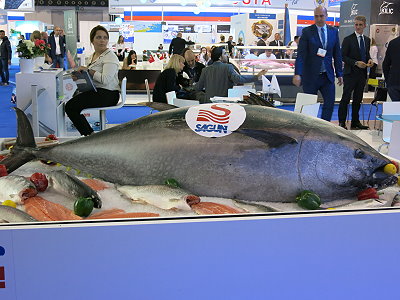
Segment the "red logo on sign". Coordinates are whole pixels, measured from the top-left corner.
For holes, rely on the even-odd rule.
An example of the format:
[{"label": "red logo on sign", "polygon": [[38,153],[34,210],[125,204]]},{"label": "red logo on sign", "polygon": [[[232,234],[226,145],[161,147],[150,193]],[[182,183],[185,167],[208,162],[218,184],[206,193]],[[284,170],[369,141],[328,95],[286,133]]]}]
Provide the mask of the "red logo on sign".
[{"label": "red logo on sign", "polygon": [[229,120],[231,112],[229,109],[220,107],[217,105],[213,105],[212,104],[211,109],[224,112],[222,114],[218,114],[210,110],[200,109],[197,117],[197,121],[213,122],[216,123],[221,124],[225,124],[229,122]]},{"label": "red logo on sign", "polygon": [[5,288],[5,270],[4,266],[0,266],[0,288]]}]

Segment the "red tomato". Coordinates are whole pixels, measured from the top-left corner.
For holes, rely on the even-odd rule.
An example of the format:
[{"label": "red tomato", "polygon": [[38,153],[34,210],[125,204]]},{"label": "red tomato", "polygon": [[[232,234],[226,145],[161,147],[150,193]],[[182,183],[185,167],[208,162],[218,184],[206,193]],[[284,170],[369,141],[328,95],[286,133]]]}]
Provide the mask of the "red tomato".
[{"label": "red tomato", "polygon": [[4,155],[0,155],[0,161],[4,159],[6,156]]},{"label": "red tomato", "polygon": [[56,140],[58,140],[58,137],[57,139],[56,135],[53,134],[49,134],[45,139],[45,141]]},{"label": "red tomato", "polygon": [[42,192],[46,190],[48,186],[48,181],[44,173],[35,173],[30,177],[30,181],[36,186],[37,191]]}]

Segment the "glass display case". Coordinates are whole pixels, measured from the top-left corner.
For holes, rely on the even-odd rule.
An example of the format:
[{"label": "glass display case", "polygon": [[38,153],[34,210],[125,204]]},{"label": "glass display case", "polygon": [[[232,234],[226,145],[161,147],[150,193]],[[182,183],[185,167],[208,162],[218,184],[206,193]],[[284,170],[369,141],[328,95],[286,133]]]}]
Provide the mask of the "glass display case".
[{"label": "glass display case", "polygon": [[236,65],[240,71],[242,75],[254,75],[263,69],[267,69],[269,74],[294,76],[294,67],[297,47],[275,46],[234,46],[233,57],[229,60]]}]

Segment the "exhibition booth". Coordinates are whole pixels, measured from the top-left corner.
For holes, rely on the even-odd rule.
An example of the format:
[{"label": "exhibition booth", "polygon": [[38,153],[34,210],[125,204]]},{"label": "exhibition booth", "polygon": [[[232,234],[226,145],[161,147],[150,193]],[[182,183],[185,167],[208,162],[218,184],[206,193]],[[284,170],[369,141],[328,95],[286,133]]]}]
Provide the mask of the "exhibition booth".
[{"label": "exhibition booth", "polygon": [[[17,139],[0,137],[0,203],[11,200],[23,213],[0,208],[0,299],[264,299],[391,299],[397,295],[397,271],[400,265],[394,257],[400,248],[396,230],[400,227],[400,202],[398,185],[384,186],[389,180],[382,173],[387,165],[393,166],[398,177],[397,159],[383,156],[360,139],[370,135],[354,134],[301,113],[296,115],[280,109],[234,103],[237,99],[216,99],[215,103],[184,107],[159,113],[156,105],[142,118],[101,131],[100,109],[86,110],[85,115],[96,134],[81,138],[65,113],[65,105],[78,87],[66,70],[36,63],[32,70],[21,69],[15,75],[15,93],[20,135]],[[167,52],[172,39],[181,31],[197,56],[202,47],[218,45],[222,36],[244,41],[242,46],[234,46],[231,61],[243,76],[252,76],[267,68],[269,84],[278,81],[279,96],[275,89],[266,90],[261,81],[241,88],[258,92],[260,97],[281,101],[282,105],[295,103],[301,89],[292,84],[297,46],[287,45],[306,26],[312,24],[314,8],[321,3],[329,9],[328,25],[338,26],[341,40],[354,31],[354,15],[366,15],[369,26],[365,33],[375,38],[379,51],[379,71],[389,41],[400,35],[400,0],[394,0],[389,4],[382,0],[317,1],[205,0],[183,5],[164,1],[162,6],[155,0],[109,0],[110,20],[79,20],[73,9],[63,11],[65,24],[51,24],[43,20],[13,20],[4,25],[13,47],[12,65],[20,64],[15,49],[22,33],[28,39],[33,30],[52,32],[55,26],[64,25],[69,58],[65,60],[68,70],[86,63],[93,50],[88,38],[91,28],[101,24],[110,32],[109,46],[112,50],[121,34],[124,38],[126,56],[130,50],[136,50],[138,61],[134,69],[118,71],[118,80],[126,83],[124,96],[146,102],[169,58]],[[34,173],[45,174],[47,183],[44,189],[28,200],[22,197],[32,186]],[[357,199],[358,185],[383,189],[375,198]],[[270,42],[278,32],[285,46],[256,46],[264,32]],[[15,175],[27,181],[14,190],[13,199],[4,195],[17,179],[4,180]],[[315,190],[319,201],[317,208],[299,204],[299,199],[314,200],[308,193]],[[91,207],[89,214],[78,214],[78,202],[89,199]],[[263,59],[249,56],[268,52],[280,52],[283,58]],[[144,186],[143,178],[149,179],[151,190],[132,192],[135,186]],[[298,184],[302,191],[296,198],[285,198]],[[386,113],[395,123],[400,112]],[[18,166],[8,175],[6,165]],[[303,106],[318,104],[316,96],[308,103]],[[328,191],[339,197],[322,197]],[[260,201],[262,192],[269,201]],[[34,135],[29,137],[29,123]],[[196,192],[183,190],[192,186]],[[203,120],[215,124],[205,126]],[[337,98],[341,88],[337,86]]]}]

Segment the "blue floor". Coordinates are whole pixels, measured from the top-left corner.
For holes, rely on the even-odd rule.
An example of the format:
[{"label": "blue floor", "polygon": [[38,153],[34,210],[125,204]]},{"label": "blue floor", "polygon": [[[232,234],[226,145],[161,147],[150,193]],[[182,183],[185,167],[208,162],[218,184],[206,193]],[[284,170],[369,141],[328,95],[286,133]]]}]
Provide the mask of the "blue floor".
[{"label": "blue floor", "polygon": [[[0,137],[16,137],[16,118],[14,110],[12,109],[15,105],[11,103],[11,96],[15,85],[11,84],[8,86],[0,86]],[[107,118],[109,124],[121,124],[147,115],[151,113],[151,109],[147,107],[126,106],[117,110],[111,110],[106,112]],[[19,66],[12,65],[10,68],[10,82],[15,82],[15,73],[19,72]],[[360,112],[360,119],[367,120],[371,105],[365,103],[364,108],[364,119],[361,109]],[[337,122],[338,105],[335,105],[332,120]],[[279,108],[292,111],[294,110],[294,105],[286,105]],[[372,108],[370,118],[371,120],[375,119],[375,108]],[[321,115],[321,109],[320,107],[319,116]],[[351,106],[350,108],[350,116],[351,114]],[[379,111],[381,111],[380,107]]]}]

